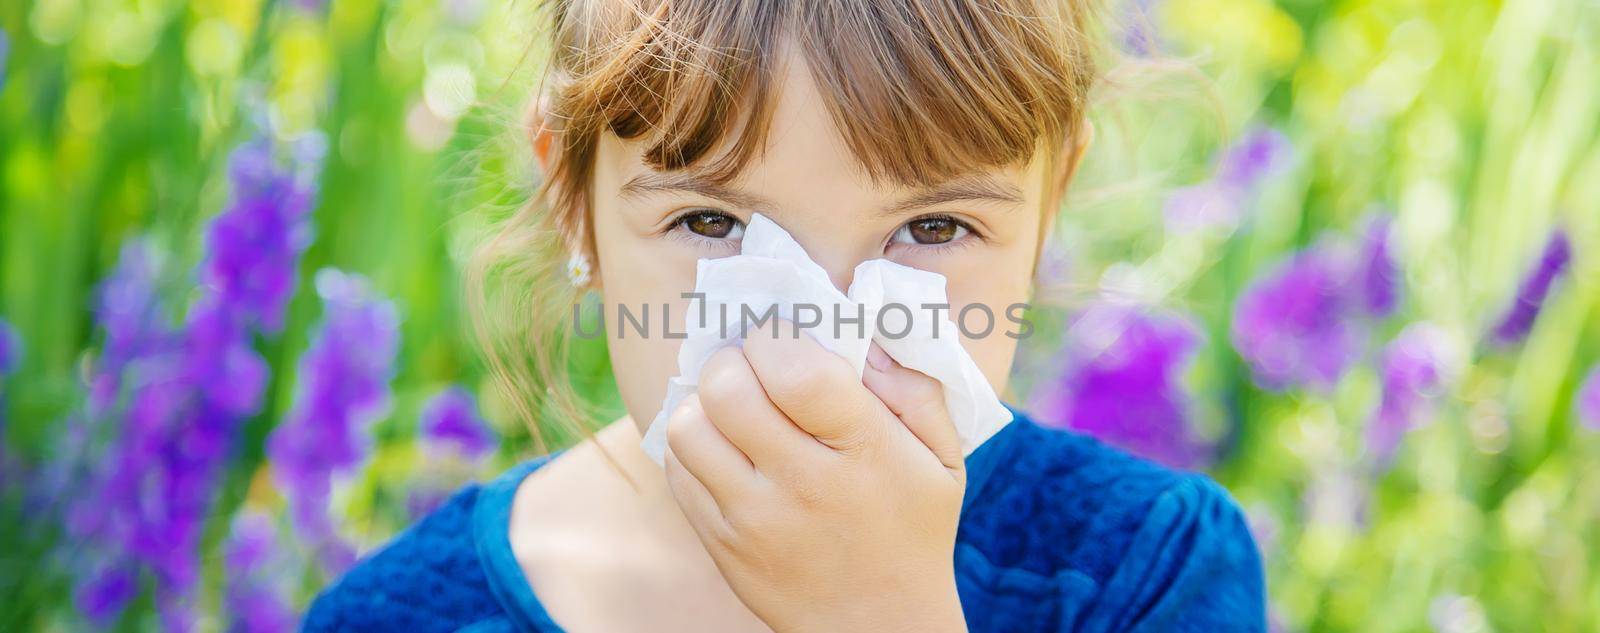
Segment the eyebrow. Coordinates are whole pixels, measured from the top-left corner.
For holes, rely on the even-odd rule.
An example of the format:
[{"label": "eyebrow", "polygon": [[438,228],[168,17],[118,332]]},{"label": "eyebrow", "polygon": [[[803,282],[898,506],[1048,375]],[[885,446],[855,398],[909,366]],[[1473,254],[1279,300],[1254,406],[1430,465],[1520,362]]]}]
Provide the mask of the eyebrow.
[{"label": "eyebrow", "polygon": [[956,201],[985,201],[1018,204],[1023,202],[1022,192],[1013,184],[999,182],[987,175],[961,177],[940,183],[910,196],[883,210],[882,215],[894,215],[921,208]]},{"label": "eyebrow", "polygon": [[635,176],[627,181],[621,188],[622,195],[634,197],[652,193],[669,192],[684,192],[697,194],[722,201],[736,207],[769,212],[777,205],[762,197],[733,189],[703,176],[690,173],[674,173],[650,172]]},{"label": "eyebrow", "polygon": [[[691,193],[713,198],[737,207],[770,213],[777,205],[763,197],[734,189],[698,174],[678,172],[647,172],[630,178],[620,189],[624,196],[635,197],[656,193]],[[882,210],[880,215],[895,215],[921,208],[956,201],[984,201],[1019,204],[1023,201],[1021,191],[1014,185],[999,182],[987,175],[956,178],[919,191]]]}]

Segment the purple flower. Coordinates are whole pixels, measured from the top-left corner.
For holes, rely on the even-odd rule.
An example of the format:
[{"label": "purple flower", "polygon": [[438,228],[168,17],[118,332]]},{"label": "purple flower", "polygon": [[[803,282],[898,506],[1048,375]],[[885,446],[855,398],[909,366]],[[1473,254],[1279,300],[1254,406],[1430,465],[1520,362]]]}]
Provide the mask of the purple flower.
[{"label": "purple flower", "polygon": [[3,380],[21,365],[22,349],[21,339],[11,324],[4,319],[0,319],[0,491],[5,490],[7,482],[13,477],[12,468],[12,458],[6,444],[6,401]]},{"label": "purple flower", "polygon": [[201,290],[178,328],[169,326],[160,297],[156,259],[137,241],[124,248],[118,269],[100,289],[96,315],[104,336],[104,350],[93,371],[89,406],[80,430],[93,470],[66,519],[82,556],[107,561],[79,591],[97,597],[91,617],[113,617],[132,594],[105,590],[123,574],[149,570],[156,583],[155,601],[167,628],[187,628],[193,602],[190,593],[198,577],[201,529],[212,511],[217,486],[241,424],[259,410],[267,380],[268,366],[252,346],[255,334],[274,332],[281,322],[297,263],[309,234],[306,215],[313,192],[302,165],[279,168],[270,144],[259,140],[240,147],[230,158],[233,200],[209,225],[198,277]]},{"label": "purple flower", "polygon": [[1377,215],[1368,220],[1363,236],[1360,257],[1360,286],[1362,306],[1368,315],[1376,317],[1386,317],[1394,312],[1398,303],[1399,270],[1393,252],[1391,222],[1387,216]]},{"label": "purple flower", "polygon": [[1492,340],[1498,344],[1507,345],[1519,342],[1527,336],[1555,280],[1569,265],[1571,257],[1571,245],[1567,234],[1558,228],[1549,238],[1538,262],[1519,287],[1515,301],[1507,310],[1491,333]]},{"label": "purple flower", "polygon": [[1256,127],[1247,132],[1241,139],[1222,156],[1217,168],[1217,180],[1225,186],[1239,190],[1252,189],[1274,171],[1284,166],[1291,150],[1287,136],[1275,129],[1268,127]]},{"label": "purple flower", "polygon": [[293,523],[303,539],[321,551],[324,567],[333,575],[353,561],[353,554],[336,537],[328,515],[328,502],[335,476],[347,473],[362,462],[369,451],[369,426],[387,413],[390,397],[389,382],[394,373],[393,364],[399,345],[399,324],[394,305],[373,295],[363,278],[327,268],[316,275],[317,292],[324,302],[324,315],[309,348],[299,361],[295,401],[285,421],[268,437],[267,450],[276,480],[288,496]]},{"label": "purple flower", "polygon": [[1126,30],[1123,35],[1123,45],[1128,52],[1140,56],[1148,56],[1166,47],[1155,25],[1153,6],[1154,0],[1131,0],[1124,4]]},{"label": "purple flower", "polygon": [[207,367],[208,373],[192,375],[192,383],[219,414],[234,417],[248,416],[259,410],[266,385],[269,368],[250,343],[251,331],[240,323],[230,306],[217,303],[202,303],[191,310],[185,333],[189,367]]},{"label": "purple flower", "polygon": [[1426,322],[1407,326],[1383,351],[1380,368],[1382,391],[1380,403],[1368,425],[1366,435],[1367,450],[1379,464],[1386,464],[1407,432],[1425,420],[1435,400],[1444,388],[1447,378],[1454,370],[1456,357],[1447,334]]},{"label": "purple flower", "polygon": [[279,549],[276,532],[270,518],[256,511],[244,511],[235,517],[230,534],[224,547],[224,562],[227,584],[223,602],[231,620],[228,630],[241,633],[270,633],[295,630],[297,619],[281,581],[292,576],[285,557]]},{"label": "purple flower", "polygon": [[1165,213],[1169,226],[1181,230],[1214,227],[1230,230],[1239,223],[1244,208],[1266,178],[1286,164],[1292,149],[1286,136],[1273,128],[1259,127],[1249,131],[1219,157],[1211,180],[1173,191],[1165,204]]},{"label": "purple flower", "polygon": [[1323,243],[1293,255],[1244,289],[1235,310],[1230,332],[1234,346],[1253,371],[1258,384],[1274,391],[1302,385],[1331,389],[1361,355],[1367,332],[1361,321],[1352,317],[1351,264],[1345,251]]},{"label": "purple flower", "polygon": [[88,582],[79,585],[74,594],[75,605],[90,621],[103,626],[110,623],[122,610],[126,603],[138,594],[137,575],[131,567],[125,565],[109,566],[96,572]]},{"label": "purple flower", "polygon": [[258,140],[243,144],[231,157],[229,171],[235,194],[229,209],[212,222],[206,234],[207,255],[200,269],[200,282],[209,288],[215,301],[226,306],[229,313],[246,321],[240,325],[258,326],[266,334],[276,333],[280,327],[285,306],[294,290],[297,261],[311,241],[311,226],[305,219],[312,205],[314,192],[306,181],[309,168],[303,163],[313,157],[296,157],[303,162],[291,172],[278,167],[272,143]]},{"label": "purple flower", "polygon": [[21,363],[23,350],[20,336],[12,325],[4,319],[0,319],[0,379],[15,372]]},{"label": "purple flower", "polygon": [[1592,429],[1600,431],[1600,363],[1591,369],[1579,389],[1576,399],[1576,408],[1578,418]]},{"label": "purple flower", "polygon": [[105,338],[91,378],[89,401],[91,412],[105,412],[114,405],[120,393],[125,367],[143,358],[159,356],[172,346],[175,336],[174,327],[167,316],[160,289],[163,262],[144,240],[134,239],[123,244],[116,267],[108,278],[101,282],[96,291],[95,320]]},{"label": "purple flower", "polygon": [[243,575],[251,574],[268,566],[276,555],[276,538],[271,518],[260,512],[249,510],[243,510],[233,519],[228,539],[224,548],[224,560],[229,579],[236,579]]},{"label": "purple flower", "polygon": [[72,489],[64,518],[69,533],[81,542],[81,548],[68,554],[88,559],[82,566],[89,567],[75,590],[77,608],[93,622],[108,623],[138,592],[139,559],[133,544],[150,541],[148,516],[142,510],[144,499],[165,492],[157,487],[142,495],[147,488],[140,483],[146,476],[166,477],[155,468],[169,417],[179,390],[170,388],[178,340],[166,317],[159,290],[160,261],[143,241],[135,239],[123,244],[117,265],[96,291],[95,318],[104,340],[88,381],[88,400],[84,410],[69,416],[57,452],[64,457],[51,463],[41,486],[56,492],[55,498]]},{"label": "purple flower", "polygon": [[1169,226],[1179,230],[1191,230],[1208,227],[1222,227],[1230,229],[1236,225],[1242,212],[1243,193],[1212,180],[1190,186],[1177,188],[1170,193],[1165,203],[1164,212]]},{"label": "purple flower", "polygon": [[1190,398],[1181,377],[1202,339],[1198,328],[1184,317],[1128,305],[1102,304],[1089,308],[1070,328],[1062,355],[1063,364],[1058,383],[1044,387],[1035,398],[1034,409],[1043,421],[1082,431],[1126,450],[1176,467],[1193,467],[1208,457],[1209,449],[1192,433]]},{"label": "purple flower", "polygon": [[10,40],[8,35],[4,29],[0,29],[0,91],[5,87],[7,75],[6,70],[10,49]]},{"label": "purple flower", "polygon": [[440,392],[430,399],[424,407],[421,416],[422,436],[429,444],[452,448],[461,455],[470,459],[481,457],[494,449],[497,441],[485,422],[477,415],[475,401],[471,394],[459,386],[453,386]]},{"label": "purple flower", "polygon": [[423,408],[420,418],[420,432],[424,461],[407,493],[406,505],[411,517],[418,518],[430,513],[447,499],[453,489],[471,478],[474,471],[497,446],[497,439],[486,423],[477,413],[473,396],[460,386],[452,386],[431,397]]},{"label": "purple flower", "polygon": [[193,597],[189,595],[170,592],[157,593],[155,603],[156,609],[162,629],[169,632],[182,632],[192,630],[195,610],[195,602]]}]

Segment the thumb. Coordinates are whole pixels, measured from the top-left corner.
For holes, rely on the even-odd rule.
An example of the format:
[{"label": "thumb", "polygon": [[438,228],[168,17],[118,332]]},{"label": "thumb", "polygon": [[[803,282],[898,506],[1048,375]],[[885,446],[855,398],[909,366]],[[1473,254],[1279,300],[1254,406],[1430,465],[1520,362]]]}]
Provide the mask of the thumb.
[{"label": "thumb", "polygon": [[862,381],[900,420],[907,429],[930,450],[948,470],[959,471],[965,469],[959,436],[946,408],[942,385],[936,380],[917,371],[902,366],[886,354],[876,343],[871,343]]}]

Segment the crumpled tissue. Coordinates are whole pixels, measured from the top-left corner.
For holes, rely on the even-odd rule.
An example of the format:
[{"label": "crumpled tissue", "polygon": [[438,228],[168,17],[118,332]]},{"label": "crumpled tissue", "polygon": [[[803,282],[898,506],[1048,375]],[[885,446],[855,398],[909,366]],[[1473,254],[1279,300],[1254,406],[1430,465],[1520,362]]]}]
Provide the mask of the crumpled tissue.
[{"label": "crumpled tissue", "polygon": [[678,375],[669,381],[667,396],[640,443],[645,452],[659,464],[664,460],[667,421],[685,397],[696,392],[701,368],[718,349],[741,344],[747,332],[773,307],[777,317],[793,321],[825,348],[848,360],[858,376],[863,373],[870,343],[875,342],[897,363],[932,377],[942,384],[945,404],[961,441],[964,455],[969,454],[1012,420],[1012,413],[1002,405],[985,376],[959,342],[960,332],[948,316],[951,310],[933,311],[922,306],[948,303],[944,276],[876,258],[857,265],[849,291],[841,294],[824,271],[785,230],[761,214],[754,214],[746,229],[738,256],[698,260],[695,294],[685,314],[685,335],[678,356]]}]

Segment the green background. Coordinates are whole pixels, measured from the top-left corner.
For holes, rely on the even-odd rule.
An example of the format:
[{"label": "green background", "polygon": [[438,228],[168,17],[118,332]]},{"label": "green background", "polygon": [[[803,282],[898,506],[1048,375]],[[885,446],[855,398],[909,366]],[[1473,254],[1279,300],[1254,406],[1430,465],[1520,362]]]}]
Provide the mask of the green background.
[{"label": "green background", "polygon": [[[1600,621],[1600,433],[1576,423],[1572,394],[1600,350],[1600,140],[1600,7],[1590,0],[1169,0],[1149,3],[1148,21],[1114,5],[1108,17],[1156,33],[1168,55],[1117,63],[1095,111],[1097,140],[1058,224],[1070,280],[1056,298],[1069,308],[1112,286],[1195,314],[1210,337],[1186,378],[1196,394],[1200,427],[1214,434],[1236,419],[1235,442],[1212,469],[1262,530],[1275,623],[1289,631],[1593,631]],[[17,326],[27,350],[22,370],[5,383],[8,447],[47,461],[62,420],[81,399],[83,366],[97,342],[87,306],[125,239],[143,234],[186,266],[198,257],[200,230],[227,200],[226,154],[263,124],[285,136],[318,129],[330,142],[311,246],[301,265],[300,289],[325,265],[363,273],[401,308],[403,331],[392,412],[375,427],[375,457],[335,498],[349,538],[371,546],[405,525],[404,496],[419,463],[414,422],[423,399],[454,382],[475,391],[506,442],[485,475],[527,456],[531,443],[490,389],[469,338],[460,276],[473,247],[537,185],[516,124],[538,74],[540,31],[532,3],[461,0],[335,0],[327,9],[248,1],[23,0],[0,5],[0,24],[11,41],[0,98],[0,316]],[[1471,353],[1428,423],[1408,437],[1392,470],[1378,475],[1361,469],[1362,431],[1380,387],[1372,363],[1364,363],[1329,393],[1270,393],[1257,389],[1226,341],[1231,307],[1243,286],[1280,258],[1329,231],[1352,232],[1373,208],[1393,213],[1406,293],[1401,312],[1377,333],[1385,340],[1409,322],[1428,321],[1470,342],[1500,312],[1555,225],[1567,227],[1576,258],[1523,346]],[[1295,155],[1254,197],[1248,230],[1227,234],[1163,231],[1162,204],[1169,190],[1206,179],[1218,152],[1250,125],[1270,125],[1289,136]],[[294,365],[321,310],[313,294],[301,291],[291,305],[287,332],[262,346],[275,372],[266,410],[250,422],[205,543],[216,548],[232,511],[244,504],[281,512],[282,502],[262,475],[261,440],[291,404]],[[76,628],[67,573],[49,567],[53,539],[22,538],[12,530],[0,551],[0,620],[25,628]],[[580,345],[575,367],[591,398],[611,403],[604,350]],[[214,588],[202,597],[203,629],[226,623]],[[144,601],[121,624],[154,626]],[[1029,341],[1029,358],[1049,358],[1050,336]],[[222,565],[208,552],[205,586],[219,585]],[[304,601],[322,582],[310,575],[294,592]],[[1019,375],[1017,403],[1036,380]]]}]

